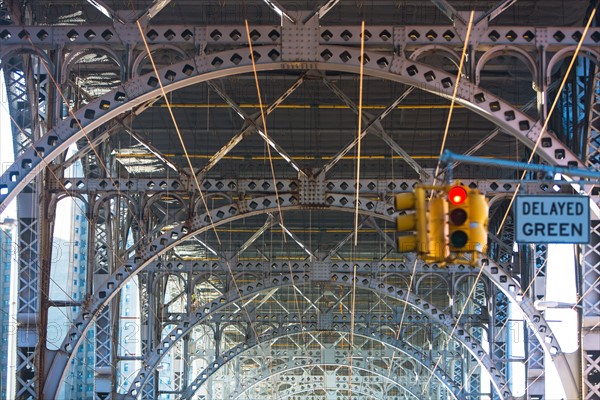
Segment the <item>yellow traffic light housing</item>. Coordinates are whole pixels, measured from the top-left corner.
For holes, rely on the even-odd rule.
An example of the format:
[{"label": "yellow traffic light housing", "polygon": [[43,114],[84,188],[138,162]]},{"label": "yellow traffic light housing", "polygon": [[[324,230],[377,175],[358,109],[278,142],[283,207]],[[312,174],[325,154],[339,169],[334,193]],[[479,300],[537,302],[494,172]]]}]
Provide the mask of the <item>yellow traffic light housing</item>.
[{"label": "yellow traffic light housing", "polygon": [[417,252],[419,255],[427,252],[427,232],[426,209],[426,198],[425,189],[421,187],[417,187],[414,192],[396,194],[395,199],[396,210],[414,210],[414,213],[406,213],[398,216],[396,220],[396,227],[398,232],[403,234],[397,236],[397,252]]},{"label": "yellow traffic light housing", "polygon": [[468,198],[470,212],[469,219],[469,236],[471,245],[470,247],[471,251],[482,254],[487,254],[488,230],[489,208],[487,200],[483,194],[476,190],[470,190]]},{"label": "yellow traffic light housing", "polygon": [[487,252],[488,224],[488,213],[489,209],[487,201],[484,195],[475,189],[470,189],[459,183],[447,188],[448,214],[448,242],[452,260],[455,262],[463,262],[472,265],[476,265],[479,257]]},{"label": "yellow traffic light housing", "polygon": [[[457,262],[472,265],[477,265],[481,255],[487,253],[488,223],[488,204],[484,195],[477,190],[471,189],[457,182],[450,186],[417,186],[414,192],[397,194],[395,198],[395,209],[406,212],[396,218],[396,227],[398,232],[397,245],[398,252],[417,252],[417,257],[427,262],[433,262],[443,265]],[[427,198],[426,189],[432,190],[432,197],[428,202]]]},{"label": "yellow traffic light housing", "polygon": [[468,231],[469,204],[468,197],[468,189],[462,185],[456,185],[450,187],[447,191],[448,209],[449,241],[450,251],[455,252],[460,252],[467,244],[469,240]]},{"label": "yellow traffic light housing", "polygon": [[449,256],[449,250],[447,241],[448,237],[448,231],[446,221],[446,216],[448,212],[448,204],[443,197],[434,197],[429,202],[427,218],[428,220],[428,248],[427,254],[423,259],[426,261],[439,263],[443,265]]}]

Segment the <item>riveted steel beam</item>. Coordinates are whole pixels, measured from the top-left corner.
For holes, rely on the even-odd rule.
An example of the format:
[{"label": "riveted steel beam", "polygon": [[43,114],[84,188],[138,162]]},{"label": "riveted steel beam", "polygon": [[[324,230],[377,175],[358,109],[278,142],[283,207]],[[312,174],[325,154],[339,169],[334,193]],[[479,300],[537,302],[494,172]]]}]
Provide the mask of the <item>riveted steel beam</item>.
[{"label": "riveted steel beam", "polygon": [[[200,307],[192,314],[190,319],[179,322],[163,339],[146,359],[146,367],[132,381],[132,386],[128,394],[135,396],[139,395],[139,388],[143,388],[150,375],[146,370],[152,371],[167,353],[176,343],[190,333],[194,326],[210,318],[213,312],[218,312],[233,302],[241,300],[241,296],[246,297],[273,287],[286,287],[292,285],[313,285],[323,281],[319,279],[314,282],[313,273],[308,271],[297,274],[267,278],[238,288],[215,299]],[[504,398],[512,398],[506,381],[482,346],[470,334],[468,330],[457,323],[449,316],[439,312],[438,308],[413,293],[409,293],[392,285],[386,284],[379,280],[366,277],[358,277],[356,284],[357,289],[371,290],[384,296],[391,296],[410,305],[418,310],[431,322],[438,324],[447,332],[451,332],[454,339],[463,345],[466,349],[490,375],[495,390]],[[329,273],[327,281],[337,285],[350,287],[354,284],[352,274],[345,274]],[[360,333],[360,329],[356,329],[356,333]],[[303,329],[298,327],[299,332]]]},{"label": "riveted steel beam", "polygon": [[[76,111],[74,116],[63,121],[55,128],[39,139],[14,162],[0,177],[0,211],[4,210],[11,199],[52,160],[91,130],[95,129],[105,122],[140,103],[157,96],[159,89],[157,84],[160,79],[166,92],[215,78],[249,72],[252,67],[246,57],[239,57],[240,50],[236,49],[197,57],[162,69],[157,77],[152,74],[133,79]],[[456,101],[488,119],[532,148],[541,134],[547,138],[545,145],[538,148],[539,155],[550,164],[565,164],[581,167],[582,163],[574,153],[560,142],[551,132],[541,132],[542,124],[532,119],[501,99],[469,82],[461,80]],[[370,51],[365,54],[364,74],[405,83],[447,98],[451,98],[456,77],[433,67],[400,57]],[[254,50],[260,55],[255,66],[259,72],[280,69],[302,69],[335,70],[353,72],[358,70],[358,54],[355,48],[344,46],[320,46],[315,54],[302,62],[284,60],[279,46],[265,46]],[[272,62],[273,57],[280,62]]]}]

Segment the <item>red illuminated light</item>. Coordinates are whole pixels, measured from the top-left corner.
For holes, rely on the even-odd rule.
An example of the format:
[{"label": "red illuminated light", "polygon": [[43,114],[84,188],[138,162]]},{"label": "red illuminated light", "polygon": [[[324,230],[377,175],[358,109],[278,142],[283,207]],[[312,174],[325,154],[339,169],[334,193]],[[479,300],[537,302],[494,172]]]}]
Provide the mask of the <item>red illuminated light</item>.
[{"label": "red illuminated light", "polygon": [[467,196],[467,192],[465,188],[461,186],[453,186],[448,192],[448,199],[451,203],[455,205],[459,205],[466,201]]}]

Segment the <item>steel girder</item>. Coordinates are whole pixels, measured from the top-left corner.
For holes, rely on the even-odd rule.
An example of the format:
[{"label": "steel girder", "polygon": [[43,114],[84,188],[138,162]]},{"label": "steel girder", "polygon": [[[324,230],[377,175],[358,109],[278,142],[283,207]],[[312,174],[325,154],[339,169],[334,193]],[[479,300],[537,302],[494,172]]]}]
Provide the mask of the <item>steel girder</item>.
[{"label": "steel girder", "polygon": [[[133,79],[82,107],[38,140],[3,173],[1,178],[0,211],[47,164],[76,141],[106,122],[122,113],[156,97],[162,92],[158,85],[159,79],[166,93],[201,82],[221,77],[250,72],[253,67],[248,58],[239,56],[240,48],[211,54],[203,54],[160,70],[158,77],[151,74]],[[465,80],[461,80],[457,93],[457,102],[488,119],[532,148],[540,135],[547,135],[547,142],[537,150],[543,159],[552,164],[562,163],[574,166],[583,166],[582,162],[549,131],[541,132],[541,124],[491,93]],[[359,65],[356,47],[333,45],[317,45],[308,52],[297,49],[288,42],[254,47],[257,57],[256,67],[259,72],[283,69],[304,69],[358,72]],[[366,52],[365,58],[364,73],[372,76],[408,84],[447,98],[451,97],[456,77],[434,67],[396,55],[392,56],[382,53]],[[272,59],[273,51],[277,53],[276,62]],[[294,34],[289,34],[290,40],[294,40]],[[315,32],[314,42],[319,42]],[[351,57],[339,57],[343,53]]]},{"label": "steel girder", "polygon": [[[40,221],[40,215],[44,215],[47,209],[40,211],[39,198],[42,177],[40,176],[26,186],[27,190],[17,196],[19,276],[17,308],[19,328],[17,339],[16,362],[16,396],[36,396],[42,376],[36,372],[44,369],[44,351],[46,338],[45,329],[39,327],[46,325],[48,305],[47,301],[49,288],[48,262],[50,258],[48,253],[52,239],[51,225],[50,221]],[[3,62],[3,71],[7,87],[8,107],[10,113],[14,155],[20,155],[38,138],[42,136],[41,115],[45,109],[40,104],[40,97],[43,91],[44,83],[38,71],[39,58],[28,52],[7,57]]]},{"label": "steel girder", "polygon": [[[232,399],[247,398],[254,398],[259,399],[266,398],[270,395],[269,386],[276,386],[278,391],[277,397],[281,399],[291,398],[313,399],[308,393],[316,390],[329,394],[338,392],[342,399],[350,396],[363,395],[370,399],[399,399],[414,398],[418,399],[420,394],[413,393],[404,385],[384,376],[386,372],[377,367],[371,368],[375,371],[368,370],[358,363],[351,369],[359,371],[360,376],[353,376],[343,375],[348,367],[342,364],[328,363],[321,362],[322,367],[328,369],[320,376],[307,376],[306,374],[315,370],[307,367],[297,367],[274,373],[268,377],[268,381],[253,382],[249,388],[236,394]],[[277,385],[273,385],[269,382],[272,378],[281,380]],[[391,395],[387,393],[399,391],[403,394]],[[293,375],[301,370],[304,375]],[[342,374],[334,378],[334,373]],[[333,373],[329,370],[335,366]],[[316,398],[323,399],[322,395]]]},{"label": "steel girder", "polygon": [[[48,190],[57,193],[67,193],[72,195],[92,193],[102,196],[121,194],[125,192],[142,193],[147,196],[162,193],[172,195],[180,195],[193,192],[195,184],[187,177],[175,178],[167,176],[152,178],[138,178],[116,179],[101,178],[93,179],[82,177],[62,178],[59,182],[51,181],[48,186]],[[305,178],[301,177],[297,179],[278,179],[274,184],[272,180],[264,179],[204,179],[199,181],[203,193],[229,194],[233,195],[241,192],[249,194],[274,194],[276,185],[279,193],[298,193]],[[460,179],[463,184],[470,187],[475,187],[489,196],[506,195],[513,194],[518,184],[528,193],[534,193],[543,194],[548,192],[549,186],[561,183],[553,181],[544,182],[534,181]],[[361,186],[360,192],[364,195],[392,194],[410,190],[421,181],[409,179],[362,179],[358,182]],[[355,193],[355,180],[341,179],[326,179],[322,182],[328,192],[351,195]],[[567,189],[559,186],[558,193]]]},{"label": "steel girder", "polygon": [[[250,384],[245,384],[233,393],[233,398],[244,398],[249,392],[258,387],[267,379],[297,370],[304,367],[298,365],[306,365],[339,366],[349,370],[348,361],[349,357],[353,357],[352,369],[368,372],[383,381],[383,387],[379,388],[381,398],[387,398],[389,391],[399,388],[405,393],[407,398],[419,398],[427,391],[416,392],[411,388],[415,382],[408,379],[403,379],[391,374],[389,370],[368,362],[367,359],[374,356],[367,356],[360,351],[356,353],[352,352],[329,349],[324,349],[320,352],[302,353],[298,350],[287,352],[281,355],[283,360],[288,359],[287,363],[278,365],[274,368],[261,368],[255,376],[250,377]],[[355,377],[350,378],[346,375],[346,380],[351,379],[351,384],[355,385],[362,381],[365,390],[374,391],[373,378]],[[377,356],[384,356],[384,352],[371,352]],[[437,389],[436,385],[432,385],[430,393]],[[345,377],[338,376],[343,383]],[[448,391],[450,396],[454,397],[453,393]],[[394,357],[394,352],[387,357]],[[399,368],[393,370],[397,374]],[[284,380],[283,385],[288,385]],[[343,385],[340,389],[344,389]]]},{"label": "steel girder", "polygon": [[598,221],[592,221],[591,234],[591,241],[589,245],[583,247],[582,283],[581,287],[582,299],[581,303],[582,307],[582,329],[580,333],[584,361],[582,398],[586,400],[591,400],[600,397],[600,330],[599,332],[600,321],[600,225]]},{"label": "steel girder", "polygon": [[[225,364],[237,358],[245,358],[255,360],[270,358],[288,360],[274,367],[268,366],[268,360],[257,370],[245,376],[236,376],[236,386],[232,395],[236,397],[251,388],[247,381],[254,385],[267,378],[295,368],[320,365],[348,365],[348,359],[353,358],[352,366],[364,370],[369,370],[382,378],[402,387],[415,398],[420,398],[414,391],[415,381],[402,381],[399,370],[401,366],[392,367],[394,360],[400,361],[404,355],[422,367],[424,373],[433,375],[448,392],[452,396],[457,399],[463,397],[464,386],[454,381],[451,374],[439,366],[434,370],[434,360],[401,340],[382,334],[375,328],[362,325],[355,327],[355,335],[365,339],[378,341],[385,345],[383,350],[352,349],[351,351],[324,347],[317,351],[303,351],[302,349],[266,351],[264,347],[269,347],[269,343],[283,337],[291,336],[312,335],[316,337],[323,333],[346,334],[352,330],[348,322],[318,326],[302,326],[302,324],[275,328],[262,334],[258,338],[252,337],[233,348],[224,352],[215,360],[209,362],[209,366],[199,373],[182,394],[182,398],[192,398],[202,385],[221,369]],[[387,360],[387,368],[371,364],[366,360],[379,357]],[[421,393],[428,389],[421,386]]]},{"label": "steel girder", "polygon": [[[352,287],[352,274],[333,273],[325,271],[306,271],[292,276],[285,275],[262,280],[231,291],[220,298],[203,305],[195,313],[184,316],[171,331],[152,351],[146,358],[146,363],[148,370],[153,370],[158,364],[164,355],[180,340],[187,335],[195,325],[211,318],[211,314],[220,310],[230,304],[248,296],[273,288],[330,282],[343,286]],[[430,322],[439,323],[441,327],[449,332],[453,332],[453,337],[461,343],[478,361],[490,373],[496,390],[504,396],[510,395],[503,377],[494,371],[498,370],[483,348],[470,335],[468,330],[462,327],[446,315],[439,313],[437,308],[415,295],[376,279],[361,276],[357,278],[356,288],[371,290],[382,295],[389,295],[406,302],[427,316]],[[149,375],[143,371],[132,382],[132,392],[144,386]]]},{"label": "steel girder", "polygon": [[[47,382],[60,382],[59,376],[64,372],[64,368],[96,315],[123,286],[132,277],[144,269],[149,262],[181,241],[211,227],[207,214],[201,214],[192,221],[169,231],[158,237],[144,250],[114,271],[110,278],[97,291],[87,306],[75,322],[61,347],[62,351],[55,356],[50,369]],[[544,322],[542,314],[537,311],[528,297],[523,295],[517,283],[497,265],[491,263],[486,266],[489,270],[490,276],[497,285],[511,297],[520,303],[533,327],[550,354],[559,360],[565,358],[549,328]],[[216,226],[237,219],[261,213],[277,211],[275,198],[271,197],[248,199],[244,202],[228,205],[211,211],[213,222]],[[394,214],[388,205],[366,200],[361,202],[361,211],[387,219],[392,219]],[[289,210],[301,207],[295,196],[288,196],[282,195],[280,201],[282,210]],[[351,201],[341,201],[341,195],[333,195],[329,197],[336,200],[329,208],[349,211],[354,209]],[[570,380],[570,376],[566,374],[563,378]],[[325,276],[329,276],[328,271],[324,270]]]},{"label": "steel girder", "polygon": [[[583,379],[583,399],[588,400],[600,397],[600,344],[600,333],[599,328],[600,322],[600,226],[597,221],[592,221],[591,234],[591,243],[587,246],[583,246],[582,251],[583,264],[581,273],[582,277],[581,301],[583,312],[581,338],[584,362]],[[597,170],[600,168],[599,152],[600,134],[600,68],[596,67],[592,88],[592,97],[589,109],[588,139],[586,165]]]},{"label": "steel girder", "polygon": [[[491,262],[483,267],[486,274],[509,299],[519,305],[524,312],[526,321],[548,354],[550,354],[559,368],[566,374],[561,377],[566,388],[574,386],[577,381],[570,371],[567,357],[561,352],[556,339],[551,332],[541,313],[535,309],[529,297],[524,296],[520,287],[500,265]],[[156,360],[149,364],[150,370],[154,369],[164,354],[177,342],[172,339],[179,340],[185,336],[193,326],[200,322],[200,319],[189,321],[185,315],[180,315],[171,322],[178,324],[157,347],[153,356]],[[303,263],[303,269],[296,272],[298,275],[307,273],[304,271],[314,271],[324,267],[324,263]],[[341,272],[334,267],[328,272],[333,275],[346,276],[351,272],[351,268]],[[209,317],[205,314],[197,317],[204,319]],[[420,304],[423,300],[417,300],[415,304]],[[290,269],[281,269],[285,273]],[[468,330],[460,328],[464,333]],[[261,286],[265,291],[267,286]],[[213,301],[211,307],[216,306]],[[140,387],[144,384],[142,380]],[[342,283],[336,280],[337,284]],[[332,267],[337,264],[332,263]],[[363,274],[360,279],[363,279]]]},{"label": "steel girder", "polygon": [[[12,175],[8,175],[6,176],[10,176],[15,180],[19,180],[22,175],[18,175],[22,172],[28,171],[29,169],[32,165],[28,162],[23,163],[23,161],[32,160],[32,159],[35,160],[37,155],[35,153],[33,158],[26,158],[27,156],[21,158],[18,162],[19,162],[20,160],[21,164],[18,168],[12,170]],[[490,102],[484,102],[483,105],[485,108],[486,106],[490,108],[490,110],[494,111],[495,108],[500,107],[503,111],[506,110],[507,108],[503,107],[506,105],[502,103],[494,104],[492,108],[492,106],[490,106]],[[52,147],[50,143],[51,142],[55,142],[55,136],[54,138],[50,132],[48,136],[47,134],[44,139],[37,140],[39,141],[37,143],[38,145],[43,142],[46,137],[48,140],[48,146]],[[520,35],[521,31],[517,31],[519,34],[517,38],[517,42],[521,43],[521,37],[527,37],[531,35],[526,35],[524,31],[522,36],[521,33]],[[420,43],[420,40],[425,40],[425,35],[421,35],[422,37],[422,39],[418,40],[419,39],[415,40],[416,45],[422,45],[422,43]],[[46,161],[52,159],[58,152],[58,151],[52,156],[44,156],[44,161]],[[39,150],[40,148],[44,149],[46,146],[45,142],[43,145],[45,147],[36,146],[38,147],[34,152],[34,153],[38,152],[37,153],[41,152]],[[554,46],[562,47],[564,45],[562,44],[558,44],[550,43],[549,46],[555,45]],[[427,71],[433,71],[437,76],[437,71],[428,67],[426,67]],[[390,63],[390,65],[395,64],[393,63],[400,65],[401,63],[400,61],[396,60],[394,62]],[[418,69],[420,69],[422,66],[419,64],[410,64],[413,65]],[[57,139],[56,140],[59,141],[58,139],[60,139],[61,140],[67,136],[62,136],[58,135],[60,136],[56,136]],[[499,35],[502,37],[509,37],[513,35],[509,35],[507,31],[507,34],[505,35]],[[36,35],[40,40],[45,35],[41,34],[43,35]],[[287,63],[286,66],[289,66],[294,67],[293,63]],[[92,109],[93,107],[89,107],[85,109],[87,110],[86,111],[91,109],[93,110],[91,111],[96,111]],[[351,63],[348,62],[343,65],[350,65]],[[17,34],[15,35],[11,36],[13,37],[17,37],[19,35]],[[336,54],[340,54],[342,52],[336,51]],[[558,146],[557,149],[560,150],[560,145],[556,145]],[[550,152],[546,155],[548,156],[552,155]],[[75,140],[70,137],[70,138],[66,140]],[[442,36],[444,35],[440,35],[439,38],[440,41]],[[417,78],[421,78],[422,79],[424,77],[417,76]],[[127,106],[125,106],[121,109],[123,109],[127,108]],[[99,103],[97,100],[96,105],[99,105]],[[107,107],[104,105],[102,105],[102,108]],[[508,108],[508,112],[510,113],[510,108]],[[409,37],[408,33],[407,35],[406,33],[406,37]],[[163,35],[158,35],[158,37],[161,37]],[[83,110],[80,114],[84,114]],[[343,43],[344,46],[346,46],[346,43]],[[472,104],[476,104],[472,101],[471,99]],[[397,35],[400,37],[402,37],[402,35]],[[350,52],[352,56],[354,53]],[[467,86],[467,90],[469,88],[468,84]],[[15,173],[16,170],[17,175],[13,174]],[[394,34],[394,37],[396,37],[396,34]],[[26,35],[22,35],[26,37],[28,36]],[[355,35],[355,37],[358,37],[358,35]],[[571,35],[568,35],[568,37],[571,37]],[[550,42],[552,42],[552,39],[550,39]],[[356,59],[356,57],[353,57],[353,59]],[[319,60],[319,62],[322,62],[322,60]],[[437,80],[441,82],[443,79],[441,80]],[[478,93],[480,92],[486,94],[483,92],[479,91]],[[470,96],[464,96],[468,98]],[[36,161],[33,161],[33,163],[36,163]],[[41,165],[39,162],[37,165]],[[40,31],[36,31],[39,33],[40,33]],[[501,118],[496,117],[496,118],[501,119]],[[414,69],[410,70],[413,71],[414,71]],[[402,71],[399,73],[402,74]],[[144,83],[142,82],[137,82],[140,83]],[[537,37],[538,35],[534,35]],[[585,40],[589,40],[591,39],[587,39]],[[419,75],[418,73],[415,75]],[[429,77],[432,75],[428,75]],[[566,40],[569,41],[570,39]],[[105,118],[108,119],[109,117]],[[419,32],[419,30],[416,31]],[[542,35],[540,35],[540,36],[544,36]],[[357,69],[355,68],[354,68],[355,70]],[[105,120],[104,117],[103,120]],[[568,151],[567,154],[569,154]],[[394,33],[396,32],[395,30]],[[426,43],[428,42],[423,42]],[[279,64],[282,65],[284,64]],[[343,67],[346,68],[345,66]]]},{"label": "steel girder", "polygon": [[[384,386],[387,382],[378,375],[363,376],[350,378],[338,369],[334,371],[324,371],[323,375],[315,376],[307,375],[312,371],[308,368],[301,368],[303,375],[298,375],[282,373],[272,377],[281,381],[277,386],[278,399],[298,398],[303,400],[314,399],[322,399],[324,393],[328,396],[339,396],[339,398],[346,398],[350,395],[354,396],[360,395],[370,399],[386,400],[399,400],[407,398],[420,398],[403,387],[399,387],[403,394],[398,395],[384,394]],[[247,398],[263,399],[268,397],[268,390],[260,390],[262,385],[257,385],[247,391],[254,389],[254,394],[242,393]],[[399,390],[396,386],[389,390]]]},{"label": "steel girder", "polygon": [[[212,302],[200,308],[209,311],[194,313],[189,321],[185,318],[161,342],[146,359],[147,369],[152,370],[164,355],[175,343],[186,335],[193,326],[211,317],[211,312],[219,310],[231,302],[239,299],[239,293],[235,290],[223,296],[224,302],[220,300]],[[338,285],[347,286],[352,286],[351,275],[330,273],[305,272],[291,277],[284,275],[278,278],[269,279],[249,285],[239,290],[245,297],[266,290],[272,287],[283,287],[293,285],[309,284],[311,282],[334,282]],[[369,278],[361,277],[357,287],[376,291],[384,295],[393,295],[404,301],[406,299],[423,313],[427,315],[430,321],[436,321],[450,331],[454,323],[446,315],[438,314],[437,308],[424,301],[413,294],[407,295],[404,291]],[[491,376],[497,380],[495,385],[498,390],[504,391],[505,383],[500,375],[494,373],[495,369],[491,360],[487,359],[487,354],[469,335],[468,330],[458,327],[454,333],[455,337],[472,353],[475,358],[490,371]],[[132,382],[134,388],[143,387],[148,376],[144,372],[139,378]],[[61,354],[57,354],[57,359],[62,358]]]},{"label": "steel girder", "polygon": [[[225,363],[230,361],[247,350],[256,345],[289,335],[307,334],[313,330],[339,332],[350,332],[349,318],[335,314],[330,318],[326,316],[306,316],[302,318],[284,318],[279,322],[272,321],[273,328],[261,333],[256,337],[253,332],[249,332],[246,340],[232,348],[224,351],[218,355],[217,359],[209,361],[209,366],[194,379],[188,386],[183,398],[191,398],[194,392],[200,388],[214,372]],[[397,326],[388,326],[389,321],[369,321],[368,318],[358,317],[354,334],[377,340],[390,345],[400,352],[409,357],[429,371],[439,379],[449,379],[450,375],[440,366],[434,370],[434,362],[431,357],[422,353],[403,339],[399,340],[392,336],[387,335],[381,332],[381,327],[387,327],[391,333]],[[211,322],[217,322],[221,324],[237,323],[236,320],[240,320],[239,316],[224,314],[210,318]],[[463,387],[459,389],[456,382],[441,382],[446,387],[457,394]],[[403,307],[400,307],[392,321],[397,324],[402,320]],[[156,364],[152,363],[149,368],[139,372],[145,375],[154,371]],[[140,387],[132,387],[128,390],[130,395],[140,394]],[[414,323],[418,319],[407,315],[404,320],[408,324]],[[185,338],[196,324],[192,322],[193,326],[182,334],[181,338]],[[163,348],[165,355],[173,346]],[[172,331],[166,334],[171,337],[177,333]],[[252,312],[252,316],[261,317],[258,313]],[[139,382],[136,378],[133,383]],[[269,320],[267,315],[265,320]]]},{"label": "steel girder", "polygon": [[[385,395],[380,387],[383,383],[380,382],[381,378],[372,375],[353,379],[343,375],[337,377],[334,385],[331,371],[327,371],[324,376],[312,377],[280,374],[274,378],[282,379],[285,383],[282,382],[279,386],[278,398],[283,400],[286,399],[300,399],[304,400],[315,399],[322,399],[324,394],[330,398],[337,398],[342,399],[351,396],[364,396],[365,398],[383,400],[399,400],[407,398],[416,398],[404,389],[400,388],[404,394],[398,395]],[[252,398],[261,399],[266,398],[268,391],[263,389],[261,392],[261,385],[256,385],[259,387],[253,387],[255,395],[244,393],[244,398]],[[345,372],[337,370],[333,372]],[[398,390],[395,386],[393,389]]]},{"label": "steel girder", "polygon": [[[0,35],[3,53],[13,48],[36,47],[43,49],[52,49],[56,46],[89,47],[107,45],[113,48],[124,47],[128,44],[139,44],[140,40],[138,27],[133,23],[118,25],[119,32],[117,36],[115,26],[109,25],[65,26],[3,26]],[[542,48],[551,51],[577,45],[582,31],[581,27],[535,27],[502,25],[504,26],[485,26],[473,33],[470,39],[477,51],[483,52],[493,47],[511,45],[535,52]],[[435,45],[450,48],[462,47],[465,39],[461,36],[466,30],[466,26],[440,25],[429,25],[385,26],[381,25],[367,26],[369,32],[368,43],[406,49],[410,52],[424,46]],[[211,26],[153,25],[145,28],[146,39],[150,45],[169,45],[193,48],[202,48],[213,45],[247,45],[247,38],[242,35],[231,35],[233,31],[242,32],[246,31],[244,25]],[[335,25],[331,26],[323,25],[318,27],[318,43],[322,44],[351,45],[360,46],[359,26]],[[256,31],[252,39],[255,46],[279,43],[284,39],[281,34],[284,29],[279,25],[257,25],[250,27]],[[592,27],[581,44],[586,47],[598,46],[599,27]],[[351,35],[342,33],[347,30]]]}]

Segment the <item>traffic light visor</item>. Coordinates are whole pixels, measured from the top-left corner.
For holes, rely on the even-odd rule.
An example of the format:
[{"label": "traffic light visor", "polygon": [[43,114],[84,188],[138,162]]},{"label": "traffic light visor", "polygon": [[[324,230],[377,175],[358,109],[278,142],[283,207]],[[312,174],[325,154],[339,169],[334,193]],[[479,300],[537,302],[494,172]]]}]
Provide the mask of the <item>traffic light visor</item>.
[{"label": "traffic light visor", "polygon": [[459,205],[463,203],[464,203],[467,198],[467,190],[462,186],[453,186],[448,192],[448,199],[452,205]]}]

